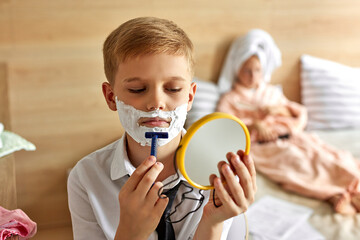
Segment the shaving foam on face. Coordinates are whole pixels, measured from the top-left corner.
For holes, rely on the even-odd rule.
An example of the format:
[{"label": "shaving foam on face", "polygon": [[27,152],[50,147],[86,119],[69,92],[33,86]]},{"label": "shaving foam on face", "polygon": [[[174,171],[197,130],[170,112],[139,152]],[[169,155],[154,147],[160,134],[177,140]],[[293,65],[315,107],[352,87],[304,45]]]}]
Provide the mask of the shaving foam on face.
[{"label": "shaving foam on face", "polygon": [[[117,110],[119,117],[121,123],[126,132],[138,143],[143,146],[151,146],[151,139],[145,138],[145,132],[168,132],[168,138],[164,139],[160,138],[156,141],[158,146],[162,146],[168,143],[178,135],[182,130],[185,123],[187,112],[187,103],[179,106],[175,110],[171,111],[167,111],[157,110],[149,112],[138,110],[131,106],[127,105],[116,97],[115,99],[116,103]],[[138,122],[140,118],[153,118],[157,117],[165,119],[169,118],[171,119],[170,126],[167,128],[156,127],[152,128],[144,126],[140,126]]]}]

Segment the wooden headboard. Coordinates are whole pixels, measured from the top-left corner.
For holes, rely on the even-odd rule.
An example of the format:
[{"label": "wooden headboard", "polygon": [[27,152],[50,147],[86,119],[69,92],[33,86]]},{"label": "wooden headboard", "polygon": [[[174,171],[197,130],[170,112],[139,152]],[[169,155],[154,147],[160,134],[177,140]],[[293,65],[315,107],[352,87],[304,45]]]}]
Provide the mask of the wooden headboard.
[{"label": "wooden headboard", "polygon": [[88,153],[117,139],[123,132],[116,113],[108,110],[101,92],[101,83],[106,80],[103,72],[101,48],[105,37],[120,24],[131,18],[139,16],[155,16],[172,20],[185,30],[193,41],[196,51],[196,76],[204,80],[216,82],[224,59],[232,40],[254,28],[261,28],[271,34],[282,52],[283,65],[273,73],[273,82],[282,84],[285,93],[291,100],[300,101],[300,72],[299,57],[304,53],[354,66],[360,66],[360,0],[326,0],[322,1],[304,0],[229,0],[169,1],[165,0],[153,1],[112,0],[102,1],[91,0],[85,1],[48,1],[44,0],[10,1],[0,1],[0,61],[7,62],[8,70],[9,108],[12,130],[28,139],[38,147],[36,152],[19,152],[15,154],[16,166],[18,207],[23,209],[34,220],[38,223],[39,230],[54,226],[70,226],[70,216],[68,211],[66,186],[67,170]]}]

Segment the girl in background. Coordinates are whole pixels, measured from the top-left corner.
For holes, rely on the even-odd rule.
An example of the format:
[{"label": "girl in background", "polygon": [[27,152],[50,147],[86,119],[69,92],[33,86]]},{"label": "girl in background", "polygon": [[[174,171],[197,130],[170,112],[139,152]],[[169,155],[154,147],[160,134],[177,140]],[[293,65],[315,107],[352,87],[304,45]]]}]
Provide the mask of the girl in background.
[{"label": "girl in background", "polygon": [[288,100],[282,93],[279,87],[270,84],[271,72],[281,65],[281,53],[270,35],[264,31],[256,29],[251,31],[246,35],[235,40],[230,49],[218,82],[222,96],[217,107],[217,111],[229,113],[241,119],[248,127],[251,135],[252,145],[251,154],[255,163],[257,170],[281,185],[285,189],[310,197],[328,201],[332,204],[336,212],[343,214],[350,215],[360,212],[360,188],[359,184],[360,174],[360,163],[350,153],[336,149],[320,140],[317,136],[303,131],[307,122],[307,112],[304,106]]}]

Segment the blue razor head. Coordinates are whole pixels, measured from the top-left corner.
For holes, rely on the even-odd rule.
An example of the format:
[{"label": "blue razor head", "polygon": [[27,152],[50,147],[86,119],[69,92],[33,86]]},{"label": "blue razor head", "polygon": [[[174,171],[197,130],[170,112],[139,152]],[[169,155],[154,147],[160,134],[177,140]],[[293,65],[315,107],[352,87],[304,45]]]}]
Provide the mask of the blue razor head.
[{"label": "blue razor head", "polygon": [[145,135],[146,138],[154,138],[152,137],[157,136],[157,138],[168,138],[168,132],[146,132]]}]

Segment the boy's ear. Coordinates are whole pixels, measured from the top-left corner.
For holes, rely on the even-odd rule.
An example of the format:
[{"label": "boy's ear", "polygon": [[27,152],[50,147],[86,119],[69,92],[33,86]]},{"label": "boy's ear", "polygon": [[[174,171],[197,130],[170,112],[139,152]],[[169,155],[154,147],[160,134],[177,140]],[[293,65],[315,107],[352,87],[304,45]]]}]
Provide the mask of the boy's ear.
[{"label": "boy's ear", "polygon": [[102,85],[102,91],[108,106],[111,110],[115,111],[117,110],[115,100],[115,95],[111,85],[108,82],[104,82]]},{"label": "boy's ear", "polygon": [[195,95],[197,87],[196,83],[194,82],[192,82],[190,87],[189,94],[188,107],[187,111],[190,111],[191,110]]}]

